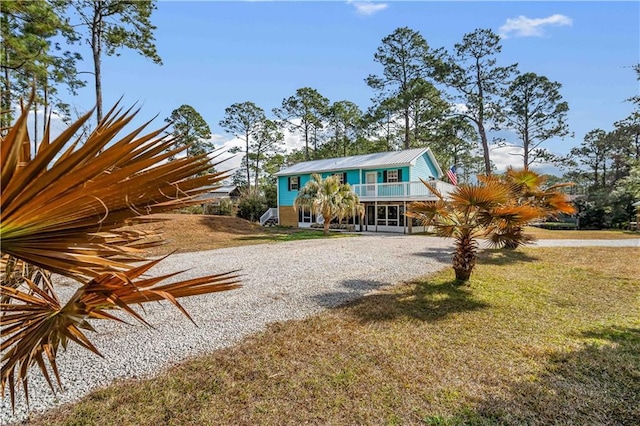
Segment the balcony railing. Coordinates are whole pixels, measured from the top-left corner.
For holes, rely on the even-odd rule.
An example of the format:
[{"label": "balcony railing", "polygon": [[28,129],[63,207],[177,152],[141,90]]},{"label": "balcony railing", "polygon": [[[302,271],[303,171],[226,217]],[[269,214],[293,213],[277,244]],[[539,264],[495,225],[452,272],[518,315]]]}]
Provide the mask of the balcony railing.
[{"label": "balcony railing", "polygon": [[[437,200],[435,196],[421,181],[416,182],[381,183],[371,184],[356,184],[351,186],[354,191],[359,197],[361,201],[388,200]],[[443,181],[430,181],[442,195],[446,197],[456,187]]]}]

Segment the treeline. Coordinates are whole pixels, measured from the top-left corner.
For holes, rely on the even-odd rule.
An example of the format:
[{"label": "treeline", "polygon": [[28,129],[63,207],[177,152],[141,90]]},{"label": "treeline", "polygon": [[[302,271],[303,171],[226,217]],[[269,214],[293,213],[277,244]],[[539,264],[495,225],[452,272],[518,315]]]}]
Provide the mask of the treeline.
[{"label": "treeline", "polygon": [[[578,182],[576,191],[587,194],[584,209],[602,209],[602,226],[618,225],[625,221],[612,218],[612,213],[630,220],[631,204],[623,200],[640,199],[640,195],[618,187],[633,178],[639,158],[638,97],[630,98],[637,108],[630,117],[622,117],[609,132],[597,129],[587,134],[581,146],[572,150],[570,156],[558,157],[546,144],[559,141],[571,133],[567,123],[568,103],[562,99],[560,83],[512,64],[502,64],[500,37],[489,29],[477,29],[465,35],[451,48],[430,46],[420,32],[403,26],[382,39],[373,56],[377,72],[362,78],[372,91],[371,105],[365,109],[349,100],[329,100],[312,87],[303,87],[281,101],[278,107],[268,111],[250,101],[234,103],[225,109],[220,126],[243,142],[236,150],[243,154],[242,167],[234,176],[235,184],[252,188],[255,193],[275,193],[273,173],[283,165],[308,160],[428,146],[432,149],[443,167],[456,165],[461,182],[469,181],[477,174],[490,174],[495,170],[489,153],[493,144],[512,146],[521,157],[512,165],[527,168],[540,162],[562,165],[568,172],[564,177]],[[155,5],[154,1],[84,0],[37,0],[28,2],[4,0],[1,12],[2,49],[0,102],[2,110],[8,111],[29,93],[34,82],[37,89],[34,109],[54,110],[67,117],[73,113],[65,100],[86,83],[77,67],[82,59],[76,48],[81,42],[91,47],[96,103],[96,119],[102,118],[101,60],[123,48],[131,49],[159,64],[151,18]],[[176,108],[168,119],[177,144],[190,144],[189,155],[212,150],[210,127],[196,110],[186,104]],[[302,148],[290,153],[284,151],[285,130],[301,137]],[[35,137],[45,124],[36,121],[34,128]],[[3,128],[10,124],[6,114]],[[495,132],[508,137],[494,138]]]}]

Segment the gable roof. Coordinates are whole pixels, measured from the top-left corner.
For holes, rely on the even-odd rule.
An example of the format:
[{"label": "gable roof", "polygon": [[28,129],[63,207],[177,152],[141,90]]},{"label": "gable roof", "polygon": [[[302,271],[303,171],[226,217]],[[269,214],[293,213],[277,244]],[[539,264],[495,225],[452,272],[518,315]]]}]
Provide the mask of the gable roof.
[{"label": "gable roof", "polygon": [[208,188],[212,189],[208,192],[202,193],[194,199],[201,200],[208,200],[228,197],[238,188],[235,186],[219,186],[213,185],[215,186],[203,187],[202,189]]},{"label": "gable roof", "polygon": [[356,169],[408,166],[414,165],[416,160],[426,153],[437,168],[438,178],[444,175],[430,149],[431,148],[418,148],[406,150],[375,153],[353,156],[309,161],[298,163],[281,170],[274,175],[279,176],[285,176],[321,172],[338,171]]}]

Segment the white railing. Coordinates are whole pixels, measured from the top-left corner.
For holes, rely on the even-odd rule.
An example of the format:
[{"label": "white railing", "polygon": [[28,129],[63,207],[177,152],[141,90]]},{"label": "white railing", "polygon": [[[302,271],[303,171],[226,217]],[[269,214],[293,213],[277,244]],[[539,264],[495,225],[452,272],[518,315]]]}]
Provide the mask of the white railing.
[{"label": "white railing", "polygon": [[[435,195],[420,181],[415,182],[381,183],[371,184],[361,184],[351,185],[352,188],[362,201],[378,199],[397,200],[436,200]],[[442,181],[431,181],[430,183],[445,197],[454,190],[455,186]]]},{"label": "white railing", "polygon": [[268,220],[275,217],[276,219],[278,216],[278,209],[276,208],[269,208],[260,218],[260,225],[264,225]]}]

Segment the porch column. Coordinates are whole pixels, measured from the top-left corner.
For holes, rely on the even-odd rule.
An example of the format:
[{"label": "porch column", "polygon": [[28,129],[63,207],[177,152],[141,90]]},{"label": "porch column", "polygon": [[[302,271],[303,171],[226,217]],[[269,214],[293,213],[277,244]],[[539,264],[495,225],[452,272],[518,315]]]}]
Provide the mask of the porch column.
[{"label": "porch column", "polygon": [[375,200],[374,203],[374,218],[375,228],[375,232],[378,232],[378,228],[377,211],[377,200]]},{"label": "porch column", "polygon": [[403,211],[403,233],[406,234],[407,232],[407,225],[406,206],[406,201],[407,200],[403,201],[404,206]]}]

